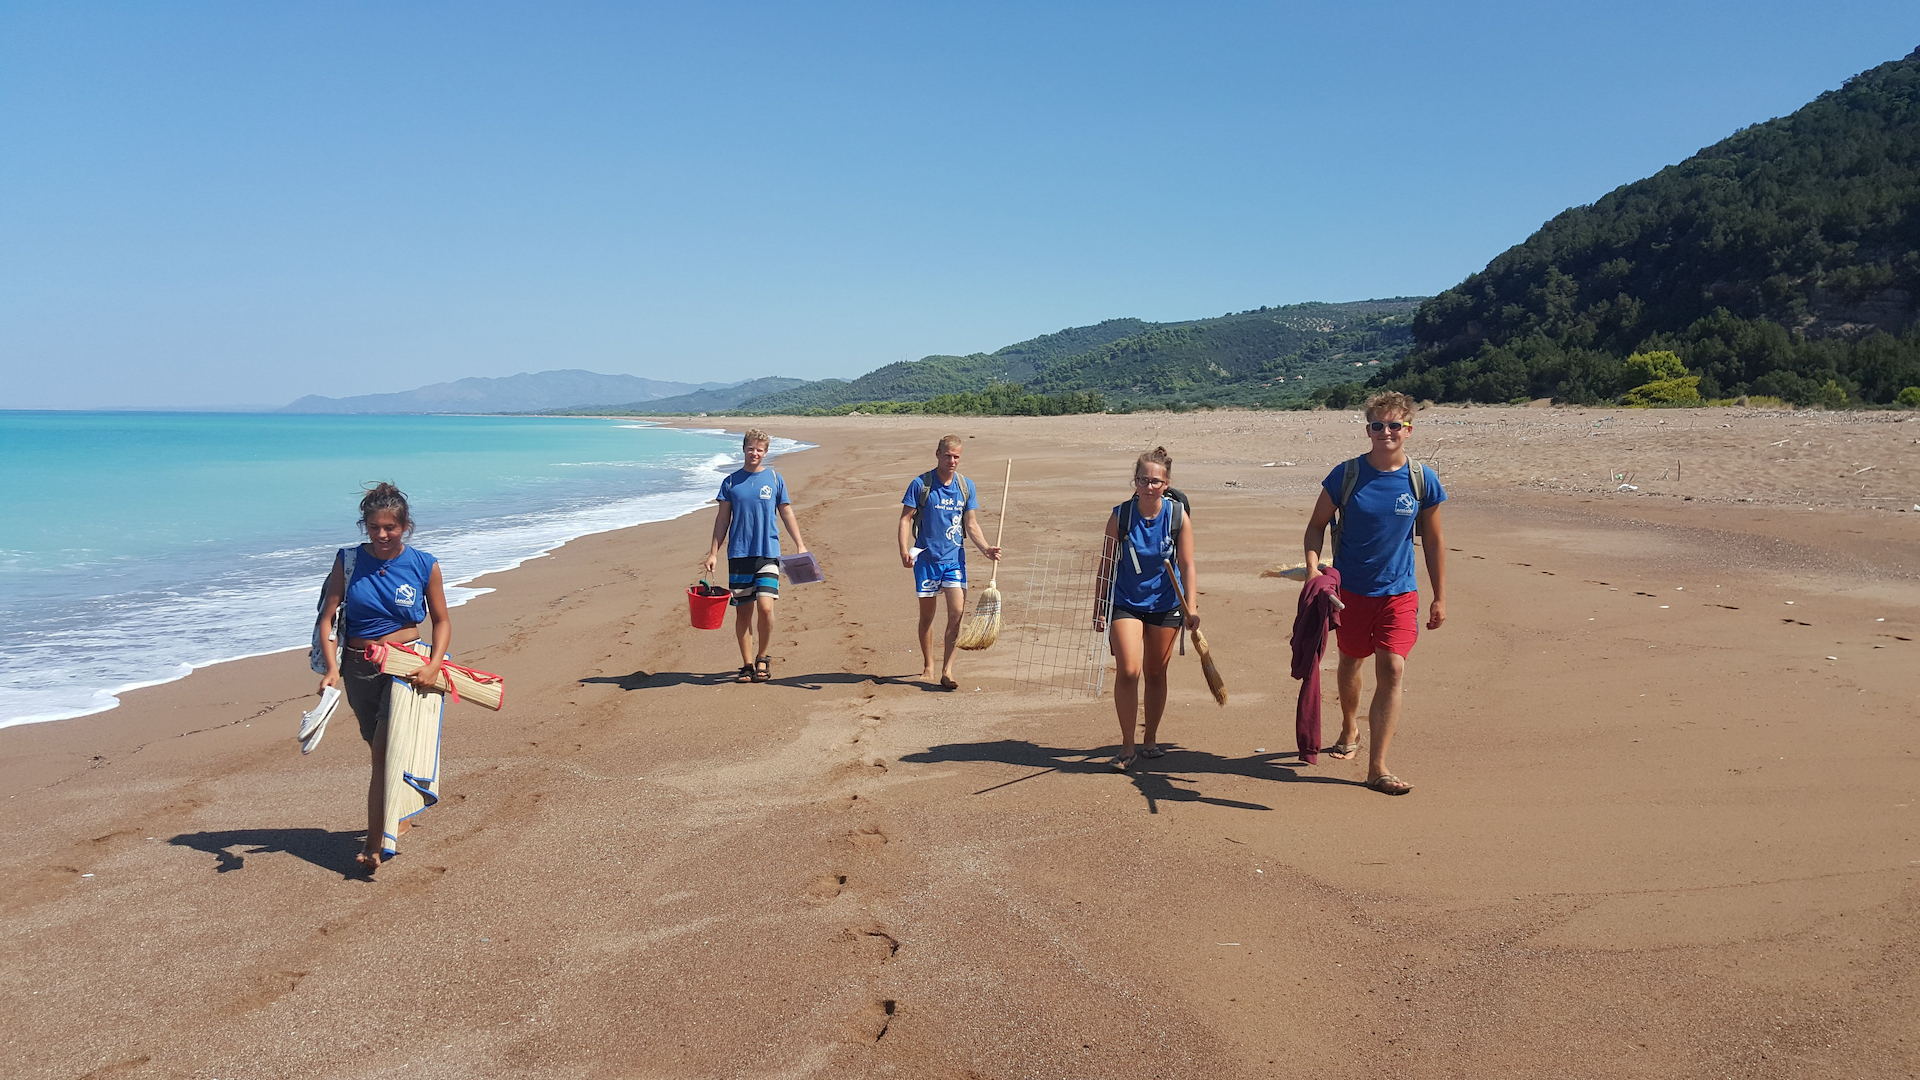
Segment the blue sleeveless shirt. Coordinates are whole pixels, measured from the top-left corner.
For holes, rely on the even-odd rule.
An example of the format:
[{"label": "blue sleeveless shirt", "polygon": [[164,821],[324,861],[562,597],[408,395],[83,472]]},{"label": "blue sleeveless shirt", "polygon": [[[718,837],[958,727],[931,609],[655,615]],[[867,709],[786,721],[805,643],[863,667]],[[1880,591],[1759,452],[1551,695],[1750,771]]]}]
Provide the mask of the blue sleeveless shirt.
[{"label": "blue sleeveless shirt", "polygon": [[393,560],[384,562],[370,554],[366,546],[362,545],[356,554],[352,578],[347,582],[343,602],[343,620],[346,636],[361,639],[375,639],[428,619],[427,587],[437,559],[430,554],[408,546]]},{"label": "blue sleeveless shirt", "polygon": [[1179,597],[1164,562],[1174,557],[1175,542],[1170,529],[1171,516],[1163,498],[1160,513],[1152,519],[1143,519],[1132,500],[1114,507],[1114,513],[1123,521],[1130,518],[1127,534],[1118,538],[1113,598],[1116,605],[1156,614],[1179,608]]}]

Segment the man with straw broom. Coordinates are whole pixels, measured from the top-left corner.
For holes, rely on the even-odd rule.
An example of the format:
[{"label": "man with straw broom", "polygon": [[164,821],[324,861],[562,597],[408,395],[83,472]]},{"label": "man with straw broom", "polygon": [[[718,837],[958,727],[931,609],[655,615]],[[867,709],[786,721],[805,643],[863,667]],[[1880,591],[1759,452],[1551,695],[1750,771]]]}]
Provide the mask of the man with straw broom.
[{"label": "man with straw broom", "polygon": [[957,472],[963,448],[959,435],[943,436],[936,445],[936,467],[914,478],[906,490],[898,528],[899,550],[903,566],[912,570],[919,604],[918,636],[923,658],[922,680],[935,679],[931,632],[940,595],[946,597],[947,611],[943,660],[937,683],[944,691],[958,688],[952,668],[964,610],[967,583],[964,539],[970,539],[991,561],[1000,559],[1001,548],[988,544],[977,519],[977,492],[972,482]]},{"label": "man with straw broom", "polygon": [[1405,661],[1419,634],[1419,607],[1412,540],[1419,535],[1433,595],[1426,629],[1437,629],[1446,621],[1445,552],[1438,506],[1448,498],[1434,470],[1410,459],[1405,451],[1416,406],[1410,397],[1399,392],[1382,392],[1367,399],[1365,413],[1370,452],[1336,467],[1326,478],[1304,535],[1306,581],[1319,577],[1325,529],[1333,523],[1333,566],[1340,574],[1338,597],[1343,607],[1336,638],[1339,651],[1338,686],[1343,721],[1339,743],[1327,750],[1332,758],[1353,758],[1359,747],[1357,712],[1365,660],[1373,658],[1377,685],[1369,709],[1369,760],[1367,788],[1391,795],[1406,795],[1412,787],[1387,770],[1386,756],[1399,715]]}]

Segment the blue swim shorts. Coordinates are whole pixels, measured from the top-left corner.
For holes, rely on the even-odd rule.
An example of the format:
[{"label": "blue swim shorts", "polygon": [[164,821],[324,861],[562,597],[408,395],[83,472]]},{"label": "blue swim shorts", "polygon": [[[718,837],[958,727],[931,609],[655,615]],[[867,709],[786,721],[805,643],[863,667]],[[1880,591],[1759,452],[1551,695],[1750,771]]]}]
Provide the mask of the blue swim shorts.
[{"label": "blue swim shorts", "polygon": [[915,561],[913,569],[917,596],[932,597],[938,595],[942,588],[959,588],[964,590],[967,584],[966,569],[963,561],[943,563],[921,558]]}]

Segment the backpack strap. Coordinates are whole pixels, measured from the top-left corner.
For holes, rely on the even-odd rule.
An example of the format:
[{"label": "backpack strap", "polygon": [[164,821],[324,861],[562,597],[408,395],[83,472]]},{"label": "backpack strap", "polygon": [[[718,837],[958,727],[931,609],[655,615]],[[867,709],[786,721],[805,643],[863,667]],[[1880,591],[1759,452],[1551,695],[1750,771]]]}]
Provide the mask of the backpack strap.
[{"label": "backpack strap", "polygon": [[[1122,504],[1119,525],[1119,538],[1125,543],[1136,574],[1145,575],[1129,538],[1132,521],[1137,509],[1137,495]],[[1181,501],[1171,498],[1163,498],[1163,512],[1170,514],[1168,522],[1170,540],[1177,545],[1179,532],[1184,523],[1185,507]]]},{"label": "backpack strap", "polygon": [[[917,540],[920,535],[922,517],[937,481],[937,470],[930,470],[920,475],[922,490],[917,502],[913,528],[913,536]],[[970,482],[961,474],[956,471],[955,477],[959,482],[963,512]],[[964,548],[964,541],[960,547]]]},{"label": "backpack strap", "polygon": [[1344,464],[1340,492],[1330,524],[1330,536],[1326,558],[1330,561],[1336,556],[1343,532],[1345,509],[1358,485],[1360,459],[1356,457],[1348,460]]},{"label": "backpack strap", "polygon": [[1409,458],[1408,463],[1410,485],[1416,501],[1416,515],[1414,532],[1416,536],[1422,535],[1418,514],[1424,510],[1426,485],[1425,481],[1426,467],[1417,461]]}]

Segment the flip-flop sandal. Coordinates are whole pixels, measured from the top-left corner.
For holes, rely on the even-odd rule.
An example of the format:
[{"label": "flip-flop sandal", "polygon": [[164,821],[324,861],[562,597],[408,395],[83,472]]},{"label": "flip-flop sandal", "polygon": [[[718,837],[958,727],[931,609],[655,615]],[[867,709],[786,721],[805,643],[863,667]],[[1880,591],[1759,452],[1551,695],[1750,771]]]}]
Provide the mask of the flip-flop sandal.
[{"label": "flip-flop sandal", "polygon": [[1167,752],[1157,744],[1153,744],[1144,747],[1139,751],[1139,755],[1151,759],[1156,759],[1164,757]]},{"label": "flip-flop sandal", "polygon": [[1352,758],[1357,752],[1360,746],[1359,741],[1349,743],[1336,743],[1327,748],[1324,752],[1337,759],[1343,760]]},{"label": "flip-flop sandal", "polygon": [[1110,767],[1111,771],[1122,773],[1128,772],[1135,763],[1137,755],[1121,757],[1117,756],[1111,760]]},{"label": "flip-flop sandal", "polygon": [[1367,781],[1365,786],[1370,789],[1387,795],[1403,795],[1409,793],[1412,789],[1411,785],[1390,774],[1382,774]]},{"label": "flip-flop sandal", "polygon": [[770,656],[762,656],[756,660],[752,670],[751,682],[762,683],[771,681]]},{"label": "flip-flop sandal", "polygon": [[951,678],[943,677],[939,683],[940,689],[950,691],[957,690],[959,686],[958,682]]},{"label": "flip-flop sandal", "polygon": [[738,669],[736,681],[740,683],[747,683],[755,681],[755,667],[751,664],[745,664]]}]

